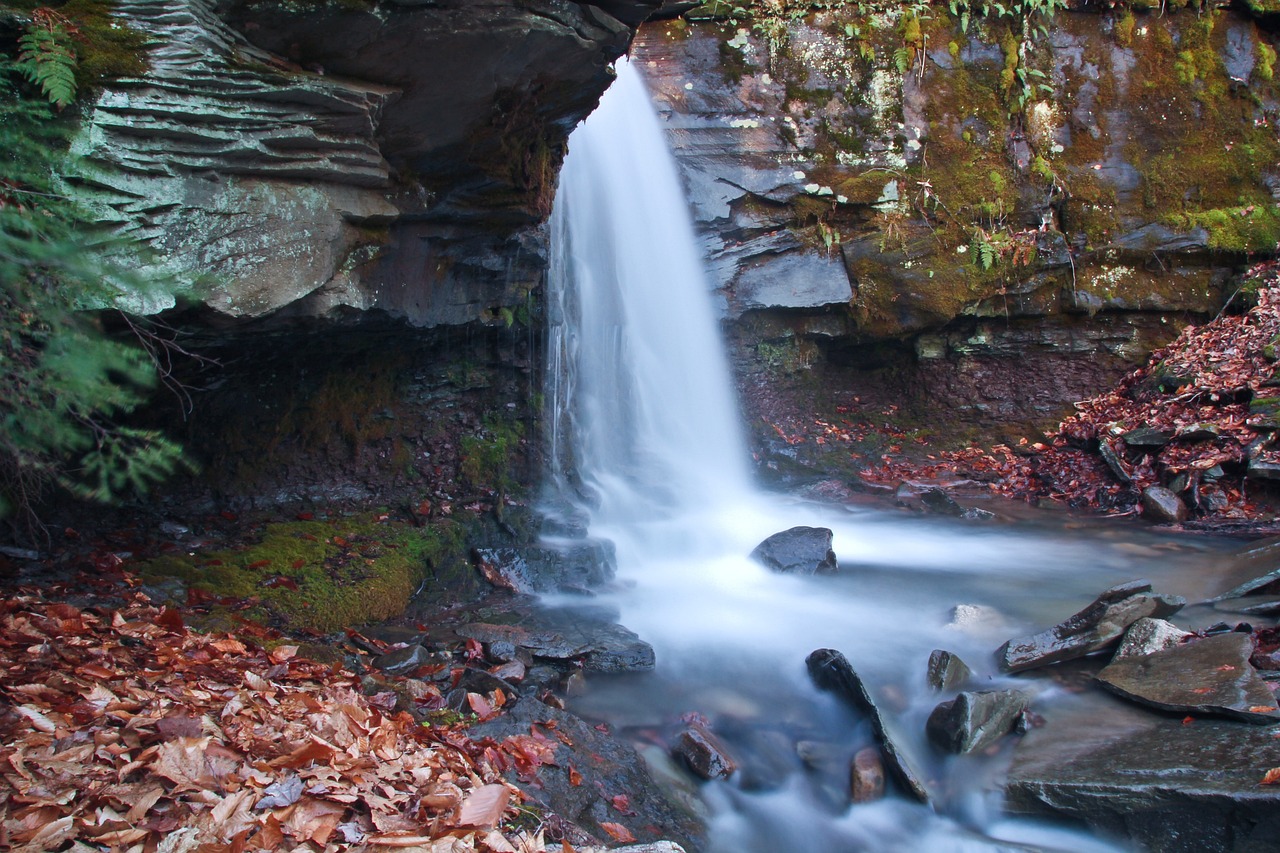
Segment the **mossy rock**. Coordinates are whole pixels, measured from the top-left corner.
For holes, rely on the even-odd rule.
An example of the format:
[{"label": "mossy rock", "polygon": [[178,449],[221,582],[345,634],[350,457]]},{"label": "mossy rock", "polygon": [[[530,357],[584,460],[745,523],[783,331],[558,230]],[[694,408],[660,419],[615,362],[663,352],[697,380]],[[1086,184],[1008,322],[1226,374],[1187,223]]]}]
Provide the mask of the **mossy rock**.
[{"label": "mossy rock", "polygon": [[465,560],[463,525],[447,520],[422,529],[369,514],[329,521],[299,521],[268,524],[255,544],[215,552],[160,556],[139,567],[144,578],[176,577],[218,599],[252,602],[250,615],[292,631],[327,633],[401,615],[418,587],[434,568]]}]

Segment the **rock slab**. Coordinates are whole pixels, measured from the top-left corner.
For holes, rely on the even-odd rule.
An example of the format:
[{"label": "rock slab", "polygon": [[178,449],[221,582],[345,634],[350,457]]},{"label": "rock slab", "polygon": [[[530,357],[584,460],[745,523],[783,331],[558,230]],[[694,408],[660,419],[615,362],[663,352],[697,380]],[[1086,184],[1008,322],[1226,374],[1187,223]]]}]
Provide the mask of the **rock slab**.
[{"label": "rock slab", "polygon": [[784,573],[807,575],[820,574],[832,574],[838,571],[836,556],[832,548],[833,533],[830,529],[798,526],[766,538],[751,552],[751,557],[773,571]]},{"label": "rock slab", "polygon": [[934,691],[942,691],[955,689],[960,687],[969,680],[972,674],[970,668],[956,655],[946,650],[936,649],[931,652],[928,663],[927,676],[927,683]]},{"label": "rock slab", "polygon": [[1096,677],[1104,687],[1128,699],[1163,710],[1179,713],[1215,715],[1261,724],[1280,723],[1280,710],[1268,687],[1249,662],[1254,647],[1250,636],[1238,633],[1226,633],[1145,655],[1120,658],[1101,670]]},{"label": "rock slab", "polygon": [[927,720],[926,732],[931,742],[943,751],[955,754],[967,754],[986,748],[1014,730],[1020,716],[1029,704],[1028,696],[1020,691],[961,692],[953,699],[938,705]]},{"label": "rock slab", "polygon": [[835,694],[848,705],[869,718],[890,773],[905,791],[922,803],[930,804],[929,792],[906,756],[888,733],[885,720],[861,679],[843,654],[837,650],[820,649],[811,653],[805,661],[811,678],[817,687]]},{"label": "rock slab", "polygon": [[1130,625],[1144,617],[1163,618],[1179,611],[1187,603],[1181,597],[1151,594],[1151,583],[1144,581],[1134,581],[1108,589],[1088,606],[1061,623],[1047,630],[1031,636],[1007,641],[996,653],[997,664],[1003,672],[1016,672],[1080,657],[1102,650],[1119,639]]}]

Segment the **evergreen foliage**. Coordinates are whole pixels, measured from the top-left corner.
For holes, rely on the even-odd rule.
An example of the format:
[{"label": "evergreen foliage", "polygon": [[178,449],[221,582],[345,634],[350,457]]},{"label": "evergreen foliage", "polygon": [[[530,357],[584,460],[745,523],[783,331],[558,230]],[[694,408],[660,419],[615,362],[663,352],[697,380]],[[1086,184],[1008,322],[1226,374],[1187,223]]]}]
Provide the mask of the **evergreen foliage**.
[{"label": "evergreen foliage", "polygon": [[[134,271],[138,247],[111,238],[94,227],[90,216],[62,192],[58,177],[67,173],[70,123],[53,112],[74,98],[74,52],[66,53],[68,30],[53,18],[33,17],[16,58],[0,56],[0,518],[8,516],[30,527],[35,524],[34,503],[55,486],[81,498],[105,503],[143,490],[187,463],[179,446],[156,432],[127,426],[119,420],[144,402],[157,381],[155,366],[144,347],[108,336],[100,325],[99,314],[157,288]],[[43,99],[24,83],[23,78],[40,87]]]}]

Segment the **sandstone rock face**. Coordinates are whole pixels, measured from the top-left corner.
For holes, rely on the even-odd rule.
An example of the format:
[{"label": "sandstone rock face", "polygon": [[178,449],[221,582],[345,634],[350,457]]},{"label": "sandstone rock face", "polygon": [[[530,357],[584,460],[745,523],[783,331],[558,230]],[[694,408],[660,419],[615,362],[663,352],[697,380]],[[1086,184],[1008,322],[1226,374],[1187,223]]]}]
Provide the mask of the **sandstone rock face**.
[{"label": "sandstone rock face", "polygon": [[118,81],[95,102],[76,146],[91,165],[82,190],[105,219],[150,242],[170,269],[209,275],[198,301],[219,314],[237,318],[320,316],[376,311],[423,326],[508,322],[512,311],[526,306],[546,267],[539,224],[547,213],[568,131],[589,112],[612,77],[608,64],[628,46],[633,26],[662,4],[657,0],[594,5],[553,2],[335,4],[331,6],[179,0],[128,0],[117,5],[120,18],[153,38],[145,77]]},{"label": "sandstone rock face", "polygon": [[[664,116],[714,272],[728,326],[751,422],[778,422],[785,415],[756,402],[767,385],[774,405],[814,410],[807,386],[850,390],[847,404],[889,401],[928,417],[929,406],[945,408],[957,423],[1053,422],[1072,401],[1098,392],[1173,334],[1186,317],[1216,313],[1224,297],[1224,284],[1254,250],[1271,251],[1280,232],[1272,188],[1280,185],[1277,140],[1257,133],[1280,101],[1271,79],[1271,39],[1249,17],[1220,9],[1207,16],[1063,11],[1019,54],[1018,77],[1007,66],[1020,37],[990,20],[964,29],[946,12],[916,20],[909,11],[859,17],[851,3],[801,18],[767,15],[738,21],[698,19],[647,23],[632,50]],[[773,449],[766,423],[756,437],[769,455],[830,470],[809,448]],[[893,399],[906,386],[915,396]]]}]

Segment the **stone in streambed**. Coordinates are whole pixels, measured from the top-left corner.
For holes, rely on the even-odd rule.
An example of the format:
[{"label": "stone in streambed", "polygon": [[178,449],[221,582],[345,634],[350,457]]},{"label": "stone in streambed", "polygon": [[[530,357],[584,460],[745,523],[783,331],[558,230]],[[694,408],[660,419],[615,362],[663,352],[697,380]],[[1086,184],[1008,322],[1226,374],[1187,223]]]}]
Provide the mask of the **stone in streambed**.
[{"label": "stone in streambed", "polygon": [[737,768],[737,764],[722,741],[701,723],[695,723],[682,731],[673,750],[673,754],[678,758],[697,776],[705,780],[722,779],[728,778]]},{"label": "stone in streambed", "polygon": [[1126,632],[1112,660],[1122,658],[1150,654],[1176,646],[1191,634],[1162,619],[1142,618],[1133,623]]},{"label": "stone in streambed", "polygon": [[784,573],[805,575],[822,574],[832,574],[838,571],[836,556],[832,548],[833,533],[830,529],[798,526],[765,538],[751,553],[751,557],[773,571]]},{"label": "stone in streambed", "polygon": [[1172,489],[1154,485],[1147,488],[1141,494],[1142,516],[1157,523],[1180,523],[1186,521],[1190,512],[1186,505]]},{"label": "stone in streambed", "polygon": [[1144,617],[1160,618],[1171,615],[1181,609],[1187,603],[1181,597],[1151,594],[1151,583],[1144,581],[1134,581],[1108,589],[1088,606],[1056,626],[1034,635],[1007,641],[996,653],[997,664],[1003,672],[1016,672],[1080,657],[1102,650],[1116,642],[1131,624]]},{"label": "stone in streambed", "polygon": [[854,803],[863,803],[875,801],[883,798],[885,794],[885,772],[879,749],[868,747],[859,751],[854,757],[850,770],[850,800]]},{"label": "stone in streambed", "polygon": [[519,593],[587,592],[612,580],[616,573],[616,558],[613,543],[606,540],[590,539],[561,546],[529,546],[517,548],[479,548],[474,550],[473,557],[483,577],[496,587]]},{"label": "stone in streambed", "polygon": [[1280,723],[1280,709],[1266,684],[1248,661],[1254,649],[1251,638],[1245,634],[1227,633],[1145,655],[1117,659],[1095,676],[1108,689],[1136,702],[1170,712],[1223,716],[1260,724]]},{"label": "stone in streambed", "polygon": [[961,686],[970,679],[972,674],[970,669],[957,655],[944,650],[936,649],[931,652],[928,663],[927,678],[928,685],[935,691],[951,690]]},{"label": "stone in streambed", "polygon": [[886,721],[861,680],[845,656],[837,650],[820,649],[811,653],[805,660],[811,678],[817,687],[835,694],[850,707],[867,716],[870,720],[889,772],[905,791],[926,805],[930,803],[930,794],[908,758],[888,732]]},{"label": "stone in streambed", "polygon": [[1214,602],[1213,607],[1217,611],[1249,615],[1273,615],[1280,614],[1280,596],[1251,596],[1222,600]]},{"label": "stone in streambed", "polygon": [[953,699],[938,705],[927,720],[926,732],[931,742],[944,751],[956,754],[966,754],[981,750],[1013,731],[1030,700],[1022,691],[1002,691],[962,692]]}]

